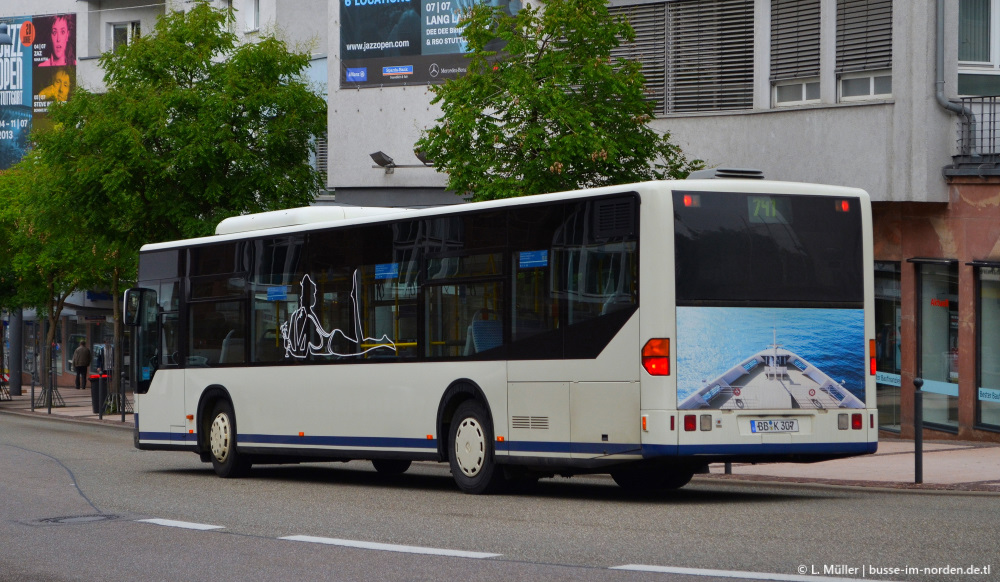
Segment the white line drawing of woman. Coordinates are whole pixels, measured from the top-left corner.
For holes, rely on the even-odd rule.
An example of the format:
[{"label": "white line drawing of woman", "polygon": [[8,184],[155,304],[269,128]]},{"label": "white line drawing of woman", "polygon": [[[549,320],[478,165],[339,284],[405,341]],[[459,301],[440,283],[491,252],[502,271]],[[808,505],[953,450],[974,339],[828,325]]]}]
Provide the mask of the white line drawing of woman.
[{"label": "white line drawing of woman", "polygon": [[[328,332],[323,327],[315,310],[317,289],[310,276],[306,274],[301,281],[300,306],[280,327],[286,357],[305,358],[309,355],[346,357],[362,355],[377,349],[389,349],[396,352],[395,343],[385,334],[376,339],[363,335],[358,292],[360,285],[360,273],[357,269],[353,272],[351,298],[354,317],[354,335],[349,334],[339,329],[334,329]],[[338,352],[334,347],[338,337],[357,347],[355,351],[347,353]]]}]

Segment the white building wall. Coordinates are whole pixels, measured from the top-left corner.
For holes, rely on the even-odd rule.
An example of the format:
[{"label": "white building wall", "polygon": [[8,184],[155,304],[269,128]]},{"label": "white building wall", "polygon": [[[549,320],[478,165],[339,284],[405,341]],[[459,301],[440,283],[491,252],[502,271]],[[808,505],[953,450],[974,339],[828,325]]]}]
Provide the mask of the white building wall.
[{"label": "white building wall", "polygon": [[[651,124],[659,131],[669,131],[688,157],[704,159],[709,165],[761,168],[769,178],[855,186],[868,190],[875,201],[947,202],[948,196],[942,169],[956,152],[958,120],[934,101],[936,3],[895,0],[893,18],[893,95],[892,99],[838,104],[836,73],[836,0],[822,0],[823,26],[821,41],[821,104],[772,108],[769,75],[769,28],[770,0],[756,0],[754,110],[661,117]],[[383,151],[400,164],[418,164],[410,152],[421,131],[433,125],[441,110],[429,104],[432,94],[425,86],[339,89],[342,70],[340,59],[339,2],[330,1],[329,135],[330,139],[329,186],[341,191],[376,191],[411,188],[442,188],[445,177],[425,168],[397,168],[392,175],[371,167],[370,152]],[[946,94],[954,99],[957,82],[957,24],[958,0],[947,0],[946,29]]]}]

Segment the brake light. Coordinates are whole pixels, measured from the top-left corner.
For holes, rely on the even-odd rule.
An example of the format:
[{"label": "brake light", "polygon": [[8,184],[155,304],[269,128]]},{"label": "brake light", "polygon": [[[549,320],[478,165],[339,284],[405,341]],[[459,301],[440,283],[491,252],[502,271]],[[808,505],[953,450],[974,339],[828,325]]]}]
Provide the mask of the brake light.
[{"label": "brake light", "polygon": [[850,204],[849,200],[838,200],[835,207],[837,212],[850,212]]},{"label": "brake light", "polygon": [[854,413],[856,414],[852,414],[851,421],[852,419],[852,429],[857,430],[861,430],[863,426],[863,415],[859,413]]},{"label": "brake light", "polygon": [[877,364],[875,355],[876,353],[876,343],[874,339],[870,339],[869,342],[870,369],[870,375],[876,375]]},{"label": "brake light", "polygon": [[684,427],[685,431],[695,431],[697,426],[696,415],[684,415]]},{"label": "brake light", "polygon": [[641,358],[643,368],[651,375],[656,376],[668,376],[670,373],[670,362],[669,358],[670,348],[670,340],[667,338],[654,338],[647,341],[642,349]]},{"label": "brake light", "polygon": [[700,196],[687,194],[683,196],[683,205],[686,207],[700,207]]}]

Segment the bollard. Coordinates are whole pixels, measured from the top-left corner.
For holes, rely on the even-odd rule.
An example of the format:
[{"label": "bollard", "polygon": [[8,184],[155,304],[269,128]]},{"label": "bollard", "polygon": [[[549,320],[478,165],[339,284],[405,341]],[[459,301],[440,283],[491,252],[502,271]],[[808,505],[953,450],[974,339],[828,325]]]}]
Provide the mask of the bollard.
[{"label": "bollard", "polygon": [[34,412],[35,408],[35,373],[36,372],[32,371],[31,376],[31,411]]},{"label": "bollard", "polygon": [[47,413],[51,415],[52,409],[53,390],[55,385],[56,377],[54,366],[50,371],[50,378],[49,387],[46,393],[47,397],[46,399],[47,405]]},{"label": "bollard", "polygon": [[[97,399],[98,405],[98,418],[103,420],[104,413],[107,399],[105,395],[107,392],[106,388],[103,384],[104,381],[102,369],[98,369],[98,377],[95,388],[97,389],[98,395]],[[100,397],[105,396],[105,398]]]},{"label": "bollard", "polygon": [[915,387],[914,398],[914,483],[919,484],[923,483],[922,450],[922,432],[923,428],[922,413],[922,393],[921,389],[924,383],[921,378],[915,378],[913,382]]}]

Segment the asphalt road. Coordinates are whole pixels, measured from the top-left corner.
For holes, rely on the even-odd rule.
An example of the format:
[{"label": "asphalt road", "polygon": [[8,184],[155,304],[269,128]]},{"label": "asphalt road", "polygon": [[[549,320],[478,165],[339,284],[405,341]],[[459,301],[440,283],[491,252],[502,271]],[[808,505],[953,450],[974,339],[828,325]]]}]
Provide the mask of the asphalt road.
[{"label": "asphalt road", "polygon": [[[544,480],[532,491],[491,497],[461,495],[444,465],[418,464],[401,477],[378,476],[367,462],[255,467],[251,479],[221,480],[191,453],[144,452],[133,449],[131,432],[104,426],[51,421],[0,414],[0,580],[673,580],[752,579],[821,580],[821,576],[856,579],[973,581],[996,579],[999,571],[1000,505],[996,496],[883,492],[697,481],[675,493],[636,499],[603,477]],[[990,574],[970,575],[940,568],[991,567]]]}]

